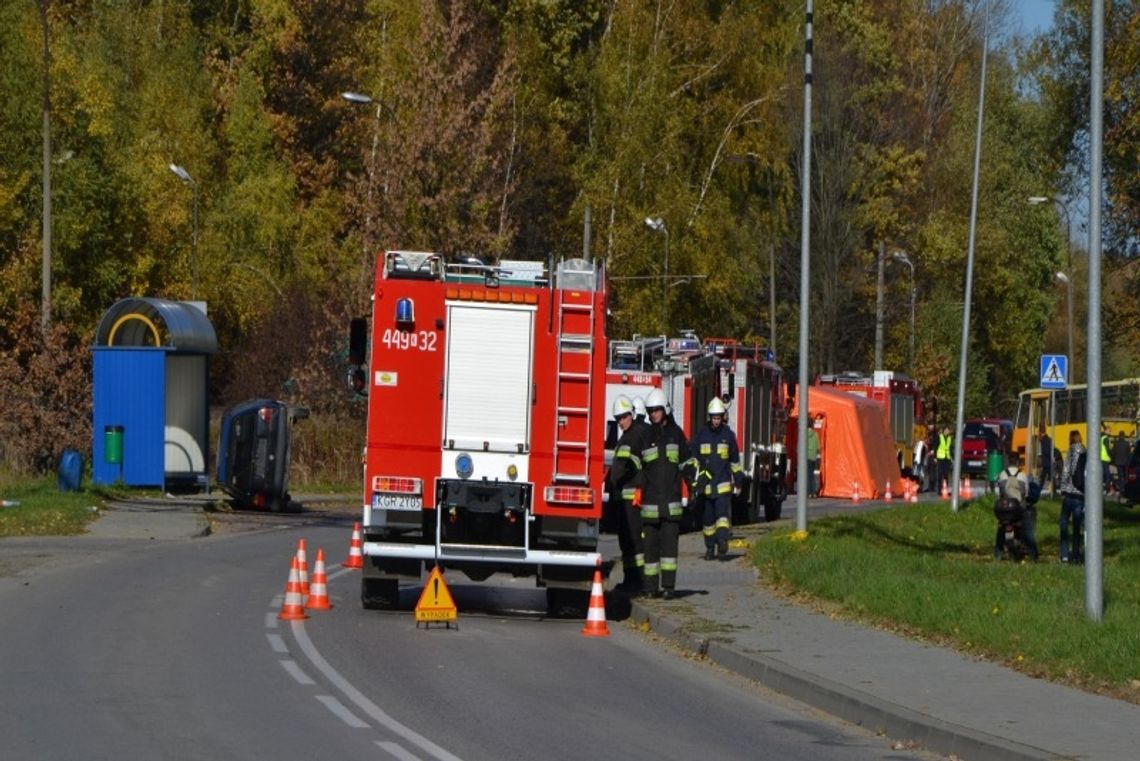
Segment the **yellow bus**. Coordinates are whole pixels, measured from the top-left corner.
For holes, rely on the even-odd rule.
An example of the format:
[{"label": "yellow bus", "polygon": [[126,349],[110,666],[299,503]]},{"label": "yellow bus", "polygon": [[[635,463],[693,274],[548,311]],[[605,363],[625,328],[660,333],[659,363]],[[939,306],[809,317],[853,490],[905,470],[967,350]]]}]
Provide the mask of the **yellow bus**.
[{"label": "yellow bus", "polygon": [[[1087,428],[1087,384],[1074,384],[1064,389],[1055,390],[1035,388],[1022,391],[1019,395],[1011,442],[1012,449],[1020,455],[1027,473],[1036,473],[1039,469],[1039,444],[1034,432],[1047,431],[1055,446],[1062,454],[1067,449],[1070,431],[1078,431],[1084,444],[1095,450],[1099,437],[1095,434],[1091,442]],[[1112,436],[1122,433],[1133,442],[1137,436],[1137,422],[1140,418],[1140,377],[1102,382],[1101,401],[1101,419]]]}]

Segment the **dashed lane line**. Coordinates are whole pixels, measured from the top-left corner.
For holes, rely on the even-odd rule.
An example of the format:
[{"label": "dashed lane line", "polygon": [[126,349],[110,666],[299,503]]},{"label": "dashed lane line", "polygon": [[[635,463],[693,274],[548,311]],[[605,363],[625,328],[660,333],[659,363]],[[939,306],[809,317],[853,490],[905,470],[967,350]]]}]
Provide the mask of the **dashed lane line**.
[{"label": "dashed lane line", "polygon": [[336,697],[328,695],[316,695],[316,699],[323,704],[336,716],[353,728],[370,728],[369,724],[359,718],[340,702]]},{"label": "dashed lane line", "polygon": [[439,761],[462,761],[458,757],[398,721],[389,715],[357,689],[334,669],[322,656],[309,638],[302,621],[292,621],[292,632],[299,646],[312,665],[353,704],[368,717],[394,734],[405,740]]}]

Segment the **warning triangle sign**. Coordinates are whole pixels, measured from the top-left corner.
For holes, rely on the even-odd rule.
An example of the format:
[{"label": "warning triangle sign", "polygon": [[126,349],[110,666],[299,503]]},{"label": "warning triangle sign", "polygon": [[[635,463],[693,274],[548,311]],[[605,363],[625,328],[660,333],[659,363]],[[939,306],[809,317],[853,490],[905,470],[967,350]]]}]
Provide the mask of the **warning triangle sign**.
[{"label": "warning triangle sign", "polygon": [[430,574],[415,608],[415,621],[420,622],[448,622],[457,619],[457,608],[443,577],[442,571],[437,567],[433,568]]},{"label": "warning triangle sign", "polygon": [[1052,382],[1063,383],[1065,379],[1063,374],[1056,359],[1052,358],[1042,378],[1047,382]]}]

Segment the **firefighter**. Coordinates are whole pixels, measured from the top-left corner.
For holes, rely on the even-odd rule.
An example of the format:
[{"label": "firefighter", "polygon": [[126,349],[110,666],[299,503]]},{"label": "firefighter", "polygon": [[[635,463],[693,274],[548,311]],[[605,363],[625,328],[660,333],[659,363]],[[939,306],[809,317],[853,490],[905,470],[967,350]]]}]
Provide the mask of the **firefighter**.
[{"label": "firefighter", "polygon": [[647,412],[644,400],[639,396],[633,398],[634,416],[635,422],[641,425],[648,426],[647,417]]},{"label": "firefighter", "polygon": [[645,565],[643,570],[645,594],[655,597],[664,595],[668,600],[675,596],[679,534],[682,515],[681,482],[684,475],[695,475],[696,463],[691,454],[688,442],[681,428],[667,417],[665,396],[660,389],[652,389],[645,400],[651,426],[649,439],[641,455],[644,483],[641,511],[644,540]]},{"label": "firefighter", "polygon": [[611,500],[617,500],[618,537],[623,563],[623,586],[638,595],[643,585],[643,570],[645,559],[640,511],[637,496],[641,484],[642,454],[647,445],[648,427],[634,421],[635,406],[629,398],[623,395],[614,400],[612,414],[619,430],[619,437],[615,446],[612,465],[609,474]]},{"label": "firefighter", "polygon": [[735,434],[725,422],[727,407],[719,397],[714,397],[707,406],[707,424],[694,435],[692,446],[699,468],[694,486],[694,493],[702,499],[702,528],[706,549],[705,560],[712,560],[718,555],[723,559],[727,556],[732,499],[734,494],[739,493],[742,470]]}]

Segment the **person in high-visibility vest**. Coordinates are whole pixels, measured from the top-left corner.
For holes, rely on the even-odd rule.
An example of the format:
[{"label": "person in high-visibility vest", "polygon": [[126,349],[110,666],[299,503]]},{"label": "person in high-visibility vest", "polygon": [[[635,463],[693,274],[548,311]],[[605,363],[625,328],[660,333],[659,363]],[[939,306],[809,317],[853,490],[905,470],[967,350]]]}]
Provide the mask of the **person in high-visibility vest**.
[{"label": "person in high-visibility vest", "polygon": [[953,439],[949,427],[944,425],[939,435],[936,453],[936,458],[938,465],[938,476],[939,482],[935,487],[939,489],[942,483],[948,483],[952,469],[953,447]]},{"label": "person in high-visibility vest", "polygon": [[689,471],[695,475],[696,465],[687,439],[681,428],[671,420],[666,410],[666,400],[662,391],[655,388],[648,393],[645,402],[651,426],[647,444],[641,455],[644,484],[641,511],[644,545],[643,591],[647,596],[672,598],[676,596],[675,585],[678,567],[678,545],[680,526],[683,513],[681,487],[682,477]]},{"label": "person in high-visibility vest", "polygon": [[1109,452],[1108,441],[1109,437],[1107,424],[1102,422],[1099,446],[1099,452],[1102,470],[1102,491],[1107,494],[1113,491],[1110,471],[1111,457]]}]

